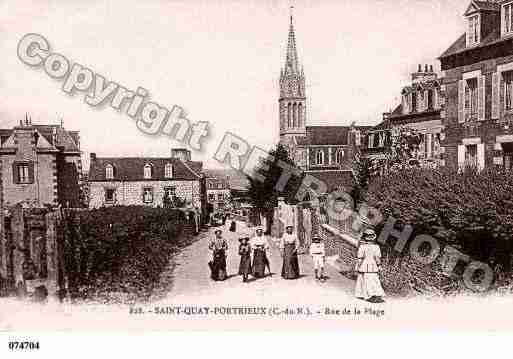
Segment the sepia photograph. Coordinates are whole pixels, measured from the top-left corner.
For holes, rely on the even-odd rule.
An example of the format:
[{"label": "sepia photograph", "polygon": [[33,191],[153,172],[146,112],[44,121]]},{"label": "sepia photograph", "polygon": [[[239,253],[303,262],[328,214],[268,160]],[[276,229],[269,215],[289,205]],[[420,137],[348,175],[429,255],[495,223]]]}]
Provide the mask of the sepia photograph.
[{"label": "sepia photograph", "polygon": [[0,319],[0,332],[7,334],[6,353],[37,352],[42,345],[37,335],[28,339],[18,333],[88,332],[353,331],[508,331],[513,329],[513,194],[513,0],[362,0],[358,1],[260,0],[91,0],[0,0]]}]

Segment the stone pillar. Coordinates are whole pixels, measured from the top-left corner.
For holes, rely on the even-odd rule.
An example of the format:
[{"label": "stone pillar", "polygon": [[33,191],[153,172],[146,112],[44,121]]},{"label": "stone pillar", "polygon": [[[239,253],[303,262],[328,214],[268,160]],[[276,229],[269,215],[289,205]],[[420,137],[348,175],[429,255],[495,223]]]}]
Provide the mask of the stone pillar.
[{"label": "stone pillar", "polygon": [[54,212],[51,212],[45,215],[46,229],[46,243],[47,275],[47,281],[48,299],[51,301],[59,301],[59,288],[58,284],[59,278],[59,257],[57,241],[57,229],[58,213]]},{"label": "stone pillar", "polygon": [[25,243],[24,239],[25,233],[25,226],[23,214],[23,209],[21,205],[16,205],[12,210],[11,224],[14,250],[13,257],[13,271],[15,283],[15,287],[21,289],[25,290],[25,282],[23,276],[23,267],[24,257]]}]

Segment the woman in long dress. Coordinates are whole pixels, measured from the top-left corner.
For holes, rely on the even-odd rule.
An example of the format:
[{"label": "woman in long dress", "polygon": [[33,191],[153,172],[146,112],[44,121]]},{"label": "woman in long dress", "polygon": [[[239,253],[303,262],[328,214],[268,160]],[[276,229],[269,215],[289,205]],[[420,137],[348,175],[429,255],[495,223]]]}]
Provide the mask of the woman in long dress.
[{"label": "woman in long dress", "polygon": [[226,240],[222,238],[222,232],[219,228],[215,232],[215,237],[210,241],[209,245],[209,249],[212,251],[213,257],[212,261],[209,264],[211,271],[211,278],[215,281],[222,281],[227,278],[226,265],[226,253],[228,246]]},{"label": "woman in long dress", "polygon": [[286,231],[283,235],[280,242],[280,247],[283,259],[282,273],[281,274],[283,278],[288,279],[297,279],[299,276],[299,268],[298,257],[299,241],[297,235],[293,233],[293,226],[290,225],[286,227]]},{"label": "woman in long dress", "polygon": [[267,240],[263,234],[263,230],[260,226],[256,230],[256,235],[252,238],[251,243],[251,247],[253,255],[253,264],[252,262],[253,276],[256,278],[261,278],[265,276],[265,269],[269,262],[267,256],[267,252],[269,248],[269,245]]},{"label": "woman in long dress", "polygon": [[381,264],[381,254],[380,247],[375,243],[376,237],[374,230],[370,229],[366,229],[363,233],[357,253],[357,265],[356,263],[357,278],[355,290],[355,297],[376,303],[383,302],[383,298],[385,294],[379,278],[379,268]]},{"label": "woman in long dress", "polygon": [[252,273],[251,260],[251,246],[249,243],[249,236],[244,236],[239,239],[240,244],[239,247],[239,254],[241,258],[239,268],[239,275],[242,275],[243,279],[243,282],[247,282],[248,276]]}]

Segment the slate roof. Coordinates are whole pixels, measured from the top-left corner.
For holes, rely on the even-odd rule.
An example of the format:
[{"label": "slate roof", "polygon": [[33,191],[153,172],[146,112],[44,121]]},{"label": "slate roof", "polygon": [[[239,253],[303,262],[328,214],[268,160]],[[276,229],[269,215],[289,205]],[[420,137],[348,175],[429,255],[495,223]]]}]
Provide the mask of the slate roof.
[{"label": "slate roof", "polygon": [[[70,131],[66,130],[59,125],[31,125],[27,128],[32,128],[36,130],[51,144],[54,131],[55,131],[56,135],[54,146],[66,152],[80,152],[79,135],[79,131]],[[11,136],[15,129],[0,129],[0,140],[2,144]]]},{"label": "slate roof", "polygon": [[[306,126],[306,136],[297,138],[298,145],[348,145],[348,133],[352,126]],[[373,126],[355,126],[356,129],[368,129]]]},{"label": "slate roof", "polygon": [[[188,161],[184,163],[180,160],[176,158],[136,157],[98,157],[95,159],[91,159],[89,174],[89,181],[108,181],[105,176],[105,168],[110,163],[114,168],[114,179],[111,181],[148,181],[144,177],[144,166],[148,164],[152,165],[153,171],[151,180],[198,180],[201,176],[201,172],[195,172],[201,162]],[[170,162],[173,166],[173,178],[165,178],[165,165]]]},{"label": "slate roof", "polygon": [[311,175],[325,183],[327,187],[327,191],[331,192],[337,189],[337,188],[344,187],[345,191],[351,189],[354,185],[352,173],[350,170],[330,171],[324,171],[321,170],[317,171],[307,171],[305,174]]}]

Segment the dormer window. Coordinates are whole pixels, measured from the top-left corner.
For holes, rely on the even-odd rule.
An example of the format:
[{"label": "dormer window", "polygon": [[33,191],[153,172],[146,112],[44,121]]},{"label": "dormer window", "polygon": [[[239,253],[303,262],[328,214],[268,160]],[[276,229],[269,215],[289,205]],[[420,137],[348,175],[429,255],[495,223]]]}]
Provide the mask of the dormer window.
[{"label": "dormer window", "polygon": [[172,178],[173,176],[173,168],[172,164],[169,163],[165,165],[165,177],[168,178]]},{"label": "dormer window", "polygon": [[473,15],[468,18],[469,22],[469,28],[467,36],[469,46],[474,45],[479,43],[480,39],[480,26],[479,15]]},{"label": "dormer window", "polygon": [[152,177],[152,166],[150,164],[146,164],[144,167],[144,179],[151,179]]},{"label": "dormer window", "polygon": [[110,164],[108,164],[105,168],[105,175],[106,179],[113,179],[114,177],[114,167]]}]

